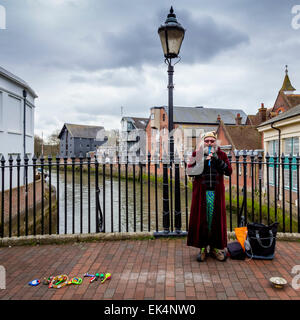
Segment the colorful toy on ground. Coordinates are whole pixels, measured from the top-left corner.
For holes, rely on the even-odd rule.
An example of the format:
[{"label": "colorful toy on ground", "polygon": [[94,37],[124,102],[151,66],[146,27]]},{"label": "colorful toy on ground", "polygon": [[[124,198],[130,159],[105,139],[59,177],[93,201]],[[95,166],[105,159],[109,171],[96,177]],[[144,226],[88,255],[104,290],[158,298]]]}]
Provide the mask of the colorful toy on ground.
[{"label": "colorful toy on ground", "polygon": [[52,280],[52,279],[55,277],[51,276],[47,278],[44,278],[43,281],[44,286],[45,285],[49,285]]},{"label": "colorful toy on ground", "polygon": [[102,273],[101,272],[100,279],[102,281],[103,281],[105,277],[106,276]]},{"label": "colorful toy on ground", "polygon": [[34,280],[33,280],[27,284],[31,285],[29,286],[36,286],[40,284],[40,280],[36,279]]},{"label": "colorful toy on ground", "polygon": [[99,273],[96,273],[95,276],[91,277],[90,282],[91,283],[98,280],[100,276]]},{"label": "colorful toy on ground", "polygon": [[74,277],[70,279],[67,284],[69,285],[73,284],[80,285],[82,282],[82,278]]},{"label": "colorful toy on ground", "polygon": [[111,279],[111,274],[110,273],[106,273],[103,280],[100,282],[103,283],[107,280]]},{"label": "colorful toy on ground", "polygon": [[95,275],[87,273],[86,274],[85,272],[84,277],[95,277]]},{"label": "colorful toy on ground", "polygon": [[53,277],[54,278],[50,281],[49,285],[49,288],[56,288],[58,289],[64,287],[68,282],[68,276],[66,275],[60,275]]}]

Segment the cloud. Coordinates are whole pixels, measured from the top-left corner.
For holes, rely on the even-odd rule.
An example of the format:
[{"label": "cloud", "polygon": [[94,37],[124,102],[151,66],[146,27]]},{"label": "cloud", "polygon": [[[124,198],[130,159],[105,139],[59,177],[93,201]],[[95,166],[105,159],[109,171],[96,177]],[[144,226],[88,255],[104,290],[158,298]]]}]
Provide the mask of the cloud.
[{"label": "cloud", "polygon": [[233,0],[219,1],[189,0],[188,6],[180,0],[166,1],[152,1],[151,6],[147,0],[114,1],[102,0],[0,0],[7,12],[7,29],[0,31],[0,62],[2,66],[28,82],[37,93],[35,127],[37,133],[46,132],[50,133],[67,122],[104,125],[108,130],[120,125],[121,110],[124,106],[124,115],[147,117],[151,106],[167,104],[167,71],[157,30],[165,20],[172,3],[178,20],[186,30],[185,38],[180,53],[182,60],[175,68],[174,81],[175,85],[174,104],[185,106],[202,105],[212,107],[242,107],[245,111],[254,114],[261,102],[270,107],[282,83],[285,63],[289,65],[291,81],[296,88],[300,88],[300,77],[296,72],[300,67],[298,56],[300,30],[296,31],[291,28],[291,8],[295,1],[263,0],[255,4],[249,0],[239,1]]}]

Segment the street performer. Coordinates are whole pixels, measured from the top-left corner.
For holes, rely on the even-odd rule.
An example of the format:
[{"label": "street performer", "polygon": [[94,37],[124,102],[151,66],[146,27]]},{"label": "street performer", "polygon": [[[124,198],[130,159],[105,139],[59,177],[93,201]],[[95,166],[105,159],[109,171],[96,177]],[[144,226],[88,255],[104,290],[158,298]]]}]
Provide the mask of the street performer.
[{"label": "street performer", "polygon": [[[201,262],[204,261],[208,253],[220,261],[225,261],[227,257],[225,250],[227,246],[227,230],[226,217],[225,196],[224,175],[230,176],[232,172],[232,168],[226,154],[220,148],[217,141],[217,137],[215,132],[206,132],[203,137],[203,141],[200,146],[199,150],[194,151],[188,165],[188,169],[196,165],[196,161],[203,161],[202,168],[202,173],[193,177],[193,187],[189,226],[187,241],[187,245],[200,248],[200,252],[197,256],[197,261]],[[202,154],[199,159],[198,154]]]}]

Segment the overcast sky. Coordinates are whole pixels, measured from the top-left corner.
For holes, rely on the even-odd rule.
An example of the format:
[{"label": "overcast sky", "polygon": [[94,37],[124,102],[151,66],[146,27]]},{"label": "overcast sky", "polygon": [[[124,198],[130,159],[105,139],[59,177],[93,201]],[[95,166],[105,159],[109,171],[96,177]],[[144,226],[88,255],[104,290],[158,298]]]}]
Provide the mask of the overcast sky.
[{"label": "overcast sky", "polygon": [[120,128],[121,108],[124,116],[149,117],[149,108],[167,104],[167,71],[157,30],[164,21],[172,4],[178,20],[186,30],[180,54],[182,60],[175,66],[174,81],[174,104],[178,106],[197,106],[242,109],[248,114],[255,114],[263,101],[268,108],[272,107],[283,81],[285,64],[289,65],[289,76],[294,87],[300,91],[300,29],[292,28],[292,18],[296,19],[292,11],[293,6],[300,5],[300,1],[278,0],[217,0],[172,0],[25,0],[0,0],[6,11],[6,30],[0,30],[0,65],[26,81],[37,93],[35,117],[35,133],[44,137],[61,128],[65,122],[79,124],[102,125],[107,129]]}]

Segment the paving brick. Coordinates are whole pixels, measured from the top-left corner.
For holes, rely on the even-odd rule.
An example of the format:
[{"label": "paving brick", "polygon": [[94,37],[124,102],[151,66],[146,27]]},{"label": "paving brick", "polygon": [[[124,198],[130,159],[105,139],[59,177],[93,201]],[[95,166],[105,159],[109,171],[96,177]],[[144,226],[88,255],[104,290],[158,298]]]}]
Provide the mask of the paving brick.
[{"label": "paving brick", "polygon": [[[275,259],[271,261],[248,260],[240,261],[228,259],[225,263],[221,263],[209,257],[205,262],[199,264],[196,260],[198,249],[186,246],[186,239],[156,239],[158,240],[101,242],[97,243],[80,243],[61,245],[22,246],[9,248],[1,248],[0,262],[7,270],[7,288],[0,291],[0,300],[19,300],[23,299],[34,300],[97,300],[102,299],[109,300],[164,299],[168,300],[179,299],[189,299],[232,300],[237,299],[246,300],[250,299],[271,300],[300,300],[300,290],[294,290],[291,286],[293,276],[291,272],[293,266],[300,263],[300,254],[299,245],[292,242],[278,241],[278,249]],[[108,272],[112,273],[112,278],[103,284],[99,282],[89,283],[89,279],[84,278],[82,284],[78,286],[73,285],[58,289],[50,289],[46,286],[30,287],[27,283],[36,278],[42,278],[63,273],[68,274],[70,278],[76,276],[83,277],[84,272]],[[288,281],[289,285],[283,289],[274,289],[268,280],[272,276],[282,276]]]}]

